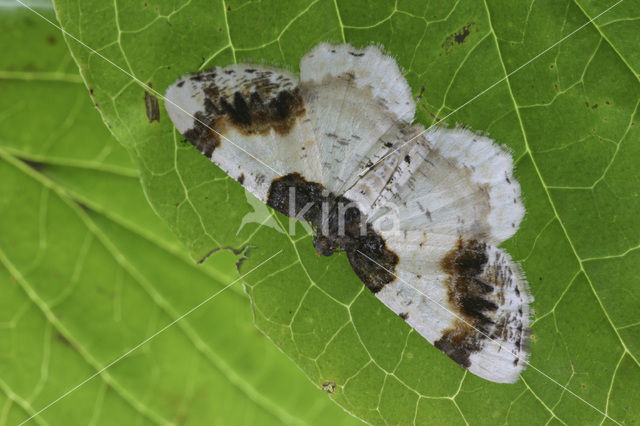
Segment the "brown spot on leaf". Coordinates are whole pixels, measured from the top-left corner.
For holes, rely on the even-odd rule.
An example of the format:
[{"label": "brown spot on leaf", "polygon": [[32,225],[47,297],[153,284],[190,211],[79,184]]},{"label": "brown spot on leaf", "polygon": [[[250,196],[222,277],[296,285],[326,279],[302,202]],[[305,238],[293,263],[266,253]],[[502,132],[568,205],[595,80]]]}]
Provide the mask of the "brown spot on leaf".
[{"label": "brown spot on leaf", "polygon": [[74,343],[72,342],[59,332],[56,332],[55,335],[56,340],[67,346],[73,350],[78,352],[78,350]]},{"label": "brown spot on leaf", "polygon": [[326,381],[328,382],[324,382],[321,386],[321,389],[325,391],[330,394],[332,394],[335,392],[336,384],[336,383],[330,381]]},{"label": "brown spot on leaf", "polygon": [[471,28],[476,24],[473,22],[468,23],[456,32],[448,36],[443,43],[442,46],[447,54],[450,53],[455,46],[463,44],[471,33]]},{"label": "brown spot on leaf", "polygon": [[44,168],[45,164],[41,162],[36,161],[23,158],[21,160],[28,166],[34,170],[39,172]]},{"label": "brown spot on leaf", "polygon": [[[146,114],[150,124],[154,121],[159,121],[160,116],[159,107],[158,101],[156,97],[147,91],[146,90],[144,98]],[[151,84],[148,85],[151,87]]]},{"label": "brown spot on leaf", "polygon": [[416,103],[419,103],[421,101],[425,91],[425,86],[423,85],[422,84],[419,94],[416,99]]}]

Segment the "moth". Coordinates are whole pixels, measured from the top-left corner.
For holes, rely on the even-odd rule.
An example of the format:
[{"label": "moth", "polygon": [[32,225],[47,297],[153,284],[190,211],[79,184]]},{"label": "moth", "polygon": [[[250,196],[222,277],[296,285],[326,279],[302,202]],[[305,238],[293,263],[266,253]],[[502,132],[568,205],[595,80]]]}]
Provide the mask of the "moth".
[{"label": "moth", "polygon": [[301,58],[299,78],[291,72],[267,66],[238,64],[183,76],[166,90],[165,108],[175,127],[192,145],[264,203],[287,216],[310,222],[314,231],[313,245],[321,256],[344,251],[355,273],[379,300],[408,323],[418,333],[462,367],[487,380],[504,383],[515,382],[527,362],[532,297],[520,266],[498,245],[516,233],[525,212],[510,152],[490,139],[461,128],[425,127],[413,123],[416,105],[409,86],[395,60],[375,46],[360,48],[322,43]]}]

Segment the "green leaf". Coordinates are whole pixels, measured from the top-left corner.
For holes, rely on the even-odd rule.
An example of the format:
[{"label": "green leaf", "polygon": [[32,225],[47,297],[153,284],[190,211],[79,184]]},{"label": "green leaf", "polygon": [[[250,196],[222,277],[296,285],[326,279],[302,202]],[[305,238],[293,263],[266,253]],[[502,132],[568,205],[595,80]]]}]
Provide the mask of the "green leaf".
[{"label": "green leaf", "polygon": [[[85,424],[237,424],[244,423],[272,424],[359,423],[325,397],[325,392],[310,385],[308,379],[254,328],[248,298],[237,283],[108,369],[103,368],[237,278],[234,262],[239,258],[225,250],[213,255],[202,266],[196,266],[172,232],[150,209],[142,191],[136,169],[126,152],[100,121],[59,31],[28,10],[16,8],[2,11],[0,49],[11,53],[0,57],[0,249],[0,424],[17,425],[83,382],[80,387],[33,419],[29,424],[50,425]],[[37,9],[54,20],[53,9]],[[98,377],[83,383],[98,372]]]},{"label": "green leaf", "polygon": [[[498,1],[336,0],[257,1],[152,1],[104,3],[100,0],[56,0],[58,19],[65,29],[127,72],[129,76],[67,36],[68,43],[108,127],[135,156],[150,203],[198,260],[217,247],[251,248],[241,270],[247,271],[282,248],[283,254],[246,280],[257,326],[297,364],[317,386],[333,390],[331,397],[349,412],[371,423],[521,423],[524,415],[529,423],[599,423],[606,419],[597,409],[623,423],[637,419],[640,376],[640,231],[636,215],[640,205],[637,159],[640,154],[638,112],[640,59],[637,46],[639,0],[625,0],[593,23],[587,23],[614,2],[589,0]],[[241,188],[177,135],[162,107],[160,121],[149,123],[145,114],[144,93],[149,83],[162,94],[175,79],[188,72],[241,61],[273,63],[296,70],[301,56],[318,42],[330,40],[358,45],[381,43],[401,63],[416,97],[425,88],[416,120],[428,126],[435,117],[487,132],[513,150],[528,212],[518,234],[504,245],[523,264],[536,298],[531,364],[519,382],[511,386],[489,383],[464,372],[387,310],[361,285],[342,254],[320,259],[301,225],[293,238],[268,226],[246,225],[238,232],[244,216],[253,211]],[[286,228],[288,222],[279,214],[272,216]]]}]

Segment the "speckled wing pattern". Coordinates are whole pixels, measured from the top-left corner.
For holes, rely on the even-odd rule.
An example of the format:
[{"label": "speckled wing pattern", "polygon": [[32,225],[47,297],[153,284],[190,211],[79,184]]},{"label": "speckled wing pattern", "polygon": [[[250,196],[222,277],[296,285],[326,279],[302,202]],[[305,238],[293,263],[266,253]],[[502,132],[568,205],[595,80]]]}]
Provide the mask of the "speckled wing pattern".
[{"label": "speckled wing pattern", "polygon": [[272,181],[282,175],[302,170],[312,179],[321,179],[318,147],[307,115],[297,78],[287,71],[264,66],[231,65],[227,67],[185,76],[179,79],[166,90],[165,105],[169,116],[179,132],[207,157],[265,203],[268,190]]},{"label": "speckled wing pattern", "polygon": [[[396,62],[373,45],[358,50],[348,45],[321,44],[313,49],[300,60],[300,79],[288,71],[264,66],[234,65],[182,77],[167,89],[165,106],[175,126],[193,145],[262,201],[284,214],[315,224],[314,245],[319,254],[327,255],[344,250],[356,274],[376,297],[431,343],[464,368],[485,379],[503,383],[516,382],[527,361],[531,295],[520,267],[498,245],[515,234],[524,215],[519,186],[513,175],[513,161],[509,152],[488,138],[463,129],[432,128],[426,131],[421,125],[411,125],[416,111],[411,91]],[[344,232],[338,233],[338,220],[332,212],[327,219],[320,206],[327,203],[333,213],[342,202],[352,206]]]}]

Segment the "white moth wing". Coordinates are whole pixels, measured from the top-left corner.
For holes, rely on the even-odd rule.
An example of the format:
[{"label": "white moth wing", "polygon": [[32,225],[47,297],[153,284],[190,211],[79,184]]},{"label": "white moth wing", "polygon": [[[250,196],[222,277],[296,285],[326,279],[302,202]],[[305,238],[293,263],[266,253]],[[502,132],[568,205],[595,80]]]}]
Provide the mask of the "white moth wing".
[{"label": "white moth wing", "polygon": [[357,200],[363,212],[367,215],[370,222],[391,219],[395,221],[392,225],[402,230],[418,230],[428,233],[434,233],[466,238],[487,238],[492,230],[488,220],[491,210],[491,200],[488,185],[474,181],[472,168],[458,166],[449,159],[442,156],[438,150],[431,147],[422,133],[423,127],[414,125],[404,136],[413,140],[407,144],[399,143],[400,149],[393,151],[359,180],[345,195],[349,199]]},{"label": "white moth wing", "polygon": [[492,244],[497,245],[511,237],[518,228],[525,212],[521,199],[520,185],[513,175],[513,163],[511,155],[489,138],[477,135],[465,129],[449,129],[434,127],[424,132],[422,126],[416,125],[402,135],[405,139],[393,143],[401,149],[381,147],[379,157],[385,159],[370,170],[345,194],[348,198],[358,200],[364,212],[373,220],[395,209],[397,219],[402,225],[402,229],[420,229],[430,232],[439,232],[470,238],[481,238]]},{"label": "white moth wing", "polygon": [[262,201],[266,203],[270,185],[275,178],[292,173],[304,171],[306,180],[321,181],[320,166],[317,161],[319,154],[313,131],[307,115],[296,77],[289,72],[265,66],[232,65],[227,67],[186,76],[179,79],[167,89],[165,107],[176,128],[200,151]]},{"label": "white moth wing", "polygon": [[322,184],[335,194],[341,194],[358,180],[358,172],[374,164],[377,159],[373,156],[379,152],[379,147],[396,139],[396,134],[403,125],[413,119],[415,104],[411,96],[411,91],[398,66],[392,58],[383,54],[378,48],[371,46],[359,50],[348,45],[334,46],[322,44],[312,50],[302,58],[300,66],[301,88],[319,148],[324,174]]},{"label": "white moth wing", "polygon": [[434,126],[427,131],[425,135],[430,147],[452,162],[457,167],[472,170],[471,178],[473,183],[486,186],[489,196],[490,210],[487,219],[490,229],[487,241],[497,245],[515,234],[525,214],[525,210],[521,200],[521,190],[518,182],[513,175],[514,166],[512,156],[505,148],[498,145],[488,137],[481,136],[463,128],[449,129]]},{"label": "white moth wing", "polygon": [[[384,234],[388,247],[399,256],[396,272],[396,279],[382,287],[375,295],[378,299],[402,318],[421,335],[464,368],[485,379],[501,383],[514,383],[528,363],[528,334],[531,313],[528,305],[532,301],[527,284],[520,270],[507,254],[495,247],[476,241],[465,241],[448,235],[430,234],[425,238],[425,233],[417,231],[410,231],[399,234]],[[480,258],[485,262],[477,262],[475,269],[464,268],[465,261],[459,262],[463,257]]]},{"label": "white moth wing", "polygon": [[321,43],[315,47],[302,58],[300,66],[301,82],[314,82],[319,83],[328,78],[341,77],[348,73],[352,74],[351,79],[356,87],[371,90],[372,95],[369,101],[374,100],[385,103],[382,106],[393,114],[398,121],[410,122],[414,119],[415,111],[415,102],[412,97],[411,90],[394,59],[383,53],[377,46],[368,46],[361,49],[357,49],[349,45],[331,45],[327,43]]},{"label": "white moth wing", "polygon": [[[442,154],[446,132],[439,133],[439,146],[428,140],[421,126],[414,126],[401,137],[415,138],[407,144],[400,143],[397,151],[382,147],[387,156],[360,179],[344,196],[354,200],[390,250],[399,257],[395,268],[395,279],[380,288],[375,295],[424,337],[462,366],[478,376],[497,382],[514,382],[526,365],[531,296],[522,273],[508,255],[494,246],[506,233],[499,226],[512,228],[513,223],[499,222],[490,219],[508,217],[509,209],[515,205],[515,212],[508,218],[518,225],[522,214],[518,185],[512,175],[510,156],[490,141],[466,131],[465,136],[474,143],[456,156]],[[503,216],[492,215],[495,208],[503,209]],[[472,157],[474,148],[485,155]],[[466,155],[477,161],[467,160]],[[491,176],[490,169],[498,176]]]}]

